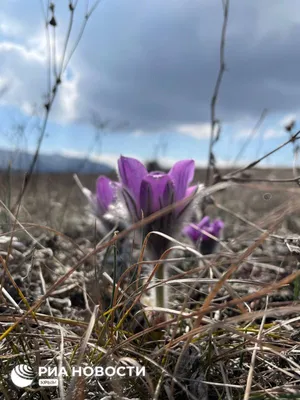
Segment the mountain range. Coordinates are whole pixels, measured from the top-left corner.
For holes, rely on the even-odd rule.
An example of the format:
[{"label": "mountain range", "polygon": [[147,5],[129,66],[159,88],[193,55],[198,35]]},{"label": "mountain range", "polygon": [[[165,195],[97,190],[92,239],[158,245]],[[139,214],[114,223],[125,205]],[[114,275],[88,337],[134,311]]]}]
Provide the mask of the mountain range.
[{"label": "mountain range", "polygon": [[[68,172],[86,174],[107,174],[113,171],[112,167],[104,163],[98,163],[87,159],[65,156],[58,154],[46,154],[40,153],[34,171],[38,173],[59,173]],[[10,162],[12,171],[24,171],[28,170],[33,158],[33,154],[25,151],[15,151],[3,149],[0,149],[0,170],[7,170]]]}]

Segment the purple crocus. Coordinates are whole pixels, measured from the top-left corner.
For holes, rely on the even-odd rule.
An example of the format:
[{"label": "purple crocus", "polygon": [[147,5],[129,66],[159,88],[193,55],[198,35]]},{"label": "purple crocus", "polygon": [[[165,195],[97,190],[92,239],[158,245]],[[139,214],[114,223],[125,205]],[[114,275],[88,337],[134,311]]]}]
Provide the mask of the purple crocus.
[{"label": "purple crocus", "polygon": [[[151,214],[173,203],[181,200],[192,195],[197,190],[197,186],[188,187],[194,176],[195,164],[193,160],[185,160],[177,162],[168,173],[158,171],[152,172],[148,172],[144,165],[136,159],[121,156],[118,162],[120,180],[123,187],[126,204],[134,220],[138,220]],[[173,214],[177,219],[186,208],[187,204],[182,205],[184,206],[179,206],[174,210]]]},{"label": "purple crocus", "polygon": [[191,239],[195,243],[200,242],[200,249],[203,254],[208,254],[212,253],[215,248],[217,242],[201,231],[205,231],[215,237],[219,238],[222,230],[224,227],[224,222],[219,219],[213,220],[215,221],[210,222],[210,217],[206,216],[198,223],[194,224],[190,224],[183,229],[183,233]]}]

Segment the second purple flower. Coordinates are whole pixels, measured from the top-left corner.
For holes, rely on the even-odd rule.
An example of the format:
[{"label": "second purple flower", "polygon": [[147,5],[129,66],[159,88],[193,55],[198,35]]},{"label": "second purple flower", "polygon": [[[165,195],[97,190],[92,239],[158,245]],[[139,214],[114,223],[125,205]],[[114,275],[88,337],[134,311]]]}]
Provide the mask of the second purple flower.
[{"label": "second purple flower", "polygon": [[221,219],[217,219],[211,222],[209,216],[204,216],[199,223],[190,224],[183,229],[183,233],[191,239],[195,244],[200,242],[200,249],[202,254],[208,254],[212,253],[215,249],[217,242],[212,238],[205,234],[205,232],[217,238],[219,238],[222,231],[224,227],[224,223]]}]

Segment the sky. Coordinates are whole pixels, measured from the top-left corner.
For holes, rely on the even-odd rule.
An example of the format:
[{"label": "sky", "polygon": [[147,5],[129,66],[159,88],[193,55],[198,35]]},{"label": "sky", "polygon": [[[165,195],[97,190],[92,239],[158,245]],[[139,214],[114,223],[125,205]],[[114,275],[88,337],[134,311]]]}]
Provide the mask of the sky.
[{"label": "sky", "polygon": [[[103,161],[114,166],[120,154],[135,157],[144,161],[156,158],[166,165],[180,159],[193,158],[200,167],[207,164],[210,129],[210,104],[219,69],[220,59],[220,42],[223,19],[222,0],[101,0],[88,20],[78,46],[72,51],[80,34],[87,10],[96,5],[95,0],[86,1],[80,0],[76,7],[65,60],[72,54],[62,76],[62,81],[50,113],[41,152],[83,157],[88,154],[92,160]],[[221,123],[221,137],[215,148],[215,155],[219,166],[246,163],[268,152],[288,139],[284,126],[293,119],[297,120],[295,129],[300,129],[298,121],[300,111],[300,4],[298,0],[281,1],[277,0],[230,0],[225,47],[226,67],[216,106],[216,117]],[[0,147],[33,152],[35,148],[42,124],[49,81],[49,53],[58,71],[61,64],[70,19],[69,0],[56,1],[54,15],[57,26],[49,26],[49,42],[45,25],[47,9],[45,0],[7,0],[0,5]],[[292,166],[292,146],[291,144],[265,161],[263,165]],[[257,131],[252,133],[263,112],[264,116]],[[48,22],[52,15],[48,11]]]}]

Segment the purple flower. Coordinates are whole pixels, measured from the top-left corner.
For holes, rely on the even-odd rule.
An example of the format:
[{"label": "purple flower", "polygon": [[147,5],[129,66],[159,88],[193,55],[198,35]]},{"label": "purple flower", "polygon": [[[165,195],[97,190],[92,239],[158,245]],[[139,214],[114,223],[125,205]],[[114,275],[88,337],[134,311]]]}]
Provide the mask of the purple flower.
[{"label": "purple flower", "polygon": [[195,243],[201,240],[201,252],[204,254],[208,254],[212,253],[216,245],[216,241],[205,234],[202,230],[208,233],[217,238],[219,238],[221,232],[224,227],[224,223],[221,219],[217,219],[210,223],[210,219],[207,215],[198,223],[194,224],[190,224],[183,229],[183,233],[191,239]]},{"label": "purple flower", "polygon": [[[133,221],[136,221],[148,216],[170,205],[193,195],[197,190],[199,186],[190,186],[194,176],[195,164],[193,160],[185,160],[175,163],[168,173],[158,171],[152,172],[148,172],[144,165],[139,161],[135,159],[121,156],[118,162],[119,175],[122,191],[126,206]],[[191,205],[195,202],[191,199],[187,199],[185,203],[168,212],[155,220],[142,227],[141,231],[144,238],[150,231],[157,231],[165,234],[169,236],[174,236],[181,232],[183,220],[192,209]],[[169,246],[169,240],[165,237],[155,234],[149,236],[147,244],[147,249],[150,254],[152,259],[159,259],[163,253]],[[167,285],[157,286],[155,290],[156,305],[160,307],[165,307]],[[163,281],[167,275],[167,265],[160,265],[156,273],[156,277]]]},{"label": "purple flower", "polygon": [[[157,171],[149,173],[143,164],[139,161],[135,159],[121,156],[118,161],[119,175],[124,191],[125,200],[128,208],[134,220],[138,220],[151,214],[173,203],[181,200],[192,195],[197,190],[197,186],[188,187],[194,176],[195,164],[193,160],[185,160],[177,162],[168,173],[161,172]],[[172,214],[177,218],[180,216],[187,206],[187,203],[176,208]]]},{"label": "purple flower", "polygon": [[119,184],[116,182],[112,181],[108,178],[104,176],[99,176],[96,182],[96,192],[92,193],[88,188],[83,187],[76,176],[76,181],[85,196],[88,200],[92,208],[94,213],[100,218],[101,218],[108,212],[110,205],[116,201],[117,197],[117,191]]},{"label": "purple flower", "polygon": [[96,206],[98,210],[98,214],[100,215],[104,215],[108,210],[110,205],[116,200],[117,194],[117,183],[112,181],[108,178],[104,176],[99,176],[96,182],[96,194],[95,198],[96,202]]},{"label": "purple flower", "polygon": [[[190,196],[197,191],[198,186],[189,186],[194,176],[195,164],[193,160],[185,160],[175,163],[168,173],[158,171],[152,172],[148,172],[144,165],[139,161],[135,159],[121,156],[118,162],[119,175],[122,191],[126,206],[133,222],[137,221],[152,214],[165,207]],[[192,209],[191,205],[195,202],[190,199],[183,204],[179,206],[148,224],[141,229],[144,237],[151,231],[158,231],[174,237],[181,232],[183,220]],[[169,240],[153,233],[148,242],[148,248],[154,258],[159,258],[169,245]]]},{"label": "purple flower", "polygon": [[219,237],[220,233],[224,226],[224,222],[218,219],[217,219],[210,223],[210,218],[206,215],[199,223],[195,224],[190,224],[186,227],[183,229],[183,233],[189,237],[192,241],[196,242],[200,239],[203,240],[207,240],[211,239],[206,234],[201,232],[203,230],[216,237]]},{"label": "purple flower", "polygon": [[[172,204],[190,197],[197,192],[198,186],[189,186],[194,177],[195,164],[193,160],[185,160],[175,163],[168,173],[158,171],[152,172],[148,172],[145,166],[137,159],[121,156],[118,162],[119,176],[126,207],[130,215],[133,222],[140,220]],[[183,220],[192,209],[193,199],[188,199],[181,205],[177,206],[172,210],[142,227],[141,231],[143,238],[152,231],[157,231],[165,234],[169,236],[174,236],[181,232]],[[159,259],[163,253],[170,245],[168,238],[154,234],[149,236],[147,244],[147,249],[152,259]],[[165,284],[155,288],[156,296],[156,304],[160,307],[165,307],[166,293],[167,288]],[[156,277],[163,281],[167,275],[167,265],[160,265],[156,273]]]}]

